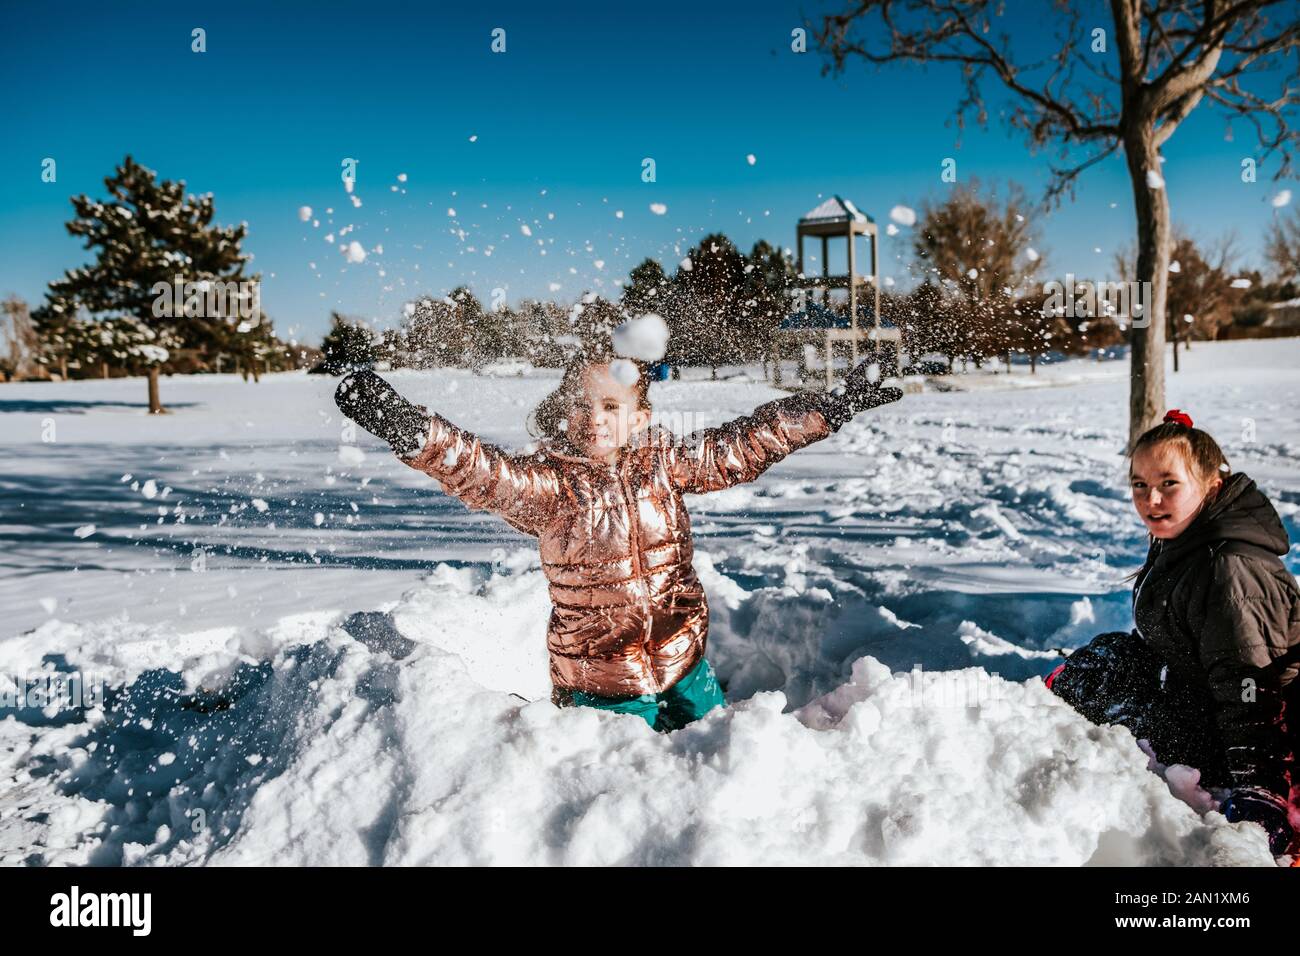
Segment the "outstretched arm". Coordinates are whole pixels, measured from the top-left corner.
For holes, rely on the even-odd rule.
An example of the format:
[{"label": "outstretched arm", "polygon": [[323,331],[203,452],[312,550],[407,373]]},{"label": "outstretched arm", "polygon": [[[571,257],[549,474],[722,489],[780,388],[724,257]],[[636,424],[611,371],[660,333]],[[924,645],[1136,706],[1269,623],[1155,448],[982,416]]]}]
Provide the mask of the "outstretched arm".
[{"label": "outstretched arm", "polygon": [[446,492],[457,497],[470,508],[487,510],[499,515],[520,531],[535,536],[541,533],[553,515],[561,493],[559,478],[554,468],[533,457],[512,456],[434,413],[430,419],[430,436],[426,445],[415,456],[400,458],[404,463],[435,478]]},{"label": "outstretched arm", "polygon": [[445,419],[405,400],[374,372],[364,371],[348,375],[336,391],[336,401],[343,413],[374,434],[388,442],[402,462],[436,479],[447,493],[456,496],[469,507],[497,513],[522,533],[538,535],[552,516],[560,495],[560,481],[554,469],[535,459],[512,456]]},{"label": "outstretched arm", "polygon": [[702,430],[672,444],[666,451],[668,471],[676,486],[687,493],[705,493],[751,481],[788,455],[839,430],[857,412],[900,399],[902,392],[895,388],[881,388],[870,380],[869,363],[863,362],[850,373],[843,386],[831,393],[802,393],[765,403],[752,412],[716,428]]}]

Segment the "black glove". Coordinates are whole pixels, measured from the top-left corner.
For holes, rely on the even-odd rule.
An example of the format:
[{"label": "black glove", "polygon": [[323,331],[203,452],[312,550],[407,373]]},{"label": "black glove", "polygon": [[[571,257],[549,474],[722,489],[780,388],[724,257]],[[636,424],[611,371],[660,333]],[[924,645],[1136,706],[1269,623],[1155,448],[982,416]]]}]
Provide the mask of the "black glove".
[{"label": "black glove", "polygon": [[344,415],[371,433],[388,442],[395,453],[404,458],[414,457],[423,449],[428,440],[430,417],[428,411],[406,400],[378,375],[367,369],[350,373],[340,383],[335,394],[335,402]]},{"label": "black glove", "polygon": [[872,360],[862,362],[848,373],[842,385],[829,392],[819,396],[819,407],[832,430],[836,432],[858,412],[896,401],[902,397],[902,390],[895,388],[884,388],[869,379],[869,371]]},{"label": "black glove", "polygon": [[1268,836],[1270,850],[1276,857],[1286,853],[1295,835],[1289,821],[1287,800],[1258,786],[1234,789],[1220,809],[1230,822],[1248,821],[1261,825]]}]

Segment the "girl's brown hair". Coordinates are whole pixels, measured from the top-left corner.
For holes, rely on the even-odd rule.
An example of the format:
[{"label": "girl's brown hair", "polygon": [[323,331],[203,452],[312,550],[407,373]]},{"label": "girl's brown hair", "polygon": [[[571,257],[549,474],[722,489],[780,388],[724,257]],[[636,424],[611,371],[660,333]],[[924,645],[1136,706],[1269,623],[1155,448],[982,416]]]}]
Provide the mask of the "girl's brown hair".
[{"label": "girl's brown hair", "polygon": [[619,358],[614,351],[608,334],[621,318],[616,308],[609,303],[598,300],[584,309],[583,318],[587,323],[597,322],[601,327],[597,335],[583,345],[566,365],[560,385],[538,404],[532,413],[526,428],[532,437],[547,440],[566,452],[580,453],[567,436],[566,429],[569,417],[575,403],[583,394],[585,387],[584,377],[588,367],[620,361],[630,362],[637,371],[637,379],[631,386],[636,398],[638,408],[649,410],[650,365],[640,360]]},{"label": "girl's brown hair", "polygon": [[1178,410],[1172,410],[1166,415],[1163,423],[1150,429],[1138,438],[1130,453],[1130,464],[1137,451],[1165,443],[1172,443],[1182,456],[1187,465],[1203,483],[1208,483],[1217,477],[1226,477],[1231,471],[1229,464],[1219,445],[1209,433],[1193,426],[1191,418]]}]

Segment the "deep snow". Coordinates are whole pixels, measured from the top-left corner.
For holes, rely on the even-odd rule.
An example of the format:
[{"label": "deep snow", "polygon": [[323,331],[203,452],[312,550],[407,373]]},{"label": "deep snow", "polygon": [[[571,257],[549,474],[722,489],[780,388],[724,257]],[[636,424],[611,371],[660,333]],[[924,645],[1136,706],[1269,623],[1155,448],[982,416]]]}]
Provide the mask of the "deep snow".
[{"label": "deep snow", "polygon": [[[1057,703],[1040,684],[1063,648],[1130,623],[1126,578],[1146,549],[1123,484],[1124,362],[1074,361],[1029,372],[968,374],[857,420],[837,436],[790,457],[753,485],[692,499],[698,567],[713,609],[710,651],[733,706],[673,736],[654,735],[638,720],[550,706],[545,666],[546,589],[532,544],[499,520],[469,511],[340,420],[330,398],[335,379],[293,374],[247,383],[228,376],[163,379],[170,417],[145,417],[142,380],[7,385],[0,389],[1,681],[55,668],[105,676],[109,706],[86,715],[29,708],[0,720],[0,860],[7,862],[426,862],[1269,863],[1261,832],[1195,811],[1211,805],[1180,768],[1161,779],[1126,730],[1091,726]],[[1300,339],[1194,345],[1168,396],[1219,437],[1235,467],[1260,481],[1297,537]],[[403,392],[496,442],[521,448],[525,413],[556,383],[555,372],[491,379],[445,371],[392,375]],[[656,382],[651,394],[666,423],[682,430],[721,422],[779,393],[742,375],[725,381]]]}]

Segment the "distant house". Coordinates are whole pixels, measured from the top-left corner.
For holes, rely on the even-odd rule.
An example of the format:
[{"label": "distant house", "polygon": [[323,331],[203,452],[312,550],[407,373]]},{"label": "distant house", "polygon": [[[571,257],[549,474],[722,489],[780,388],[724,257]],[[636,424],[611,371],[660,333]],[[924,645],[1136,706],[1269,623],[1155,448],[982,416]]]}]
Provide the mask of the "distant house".
[{"label": "distant house", "polygon": [[1263,322],[1263,327],[1272,330],[1276,330],[1276,334],[1300,334],[1300,297],[1270,305],[1268,318]]}]

